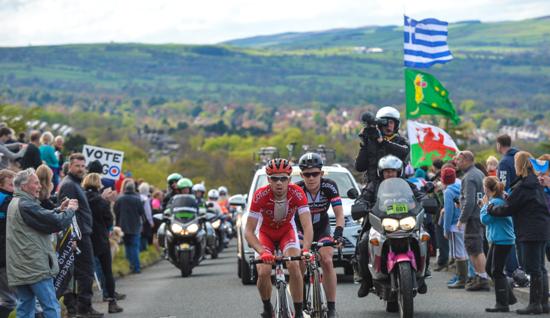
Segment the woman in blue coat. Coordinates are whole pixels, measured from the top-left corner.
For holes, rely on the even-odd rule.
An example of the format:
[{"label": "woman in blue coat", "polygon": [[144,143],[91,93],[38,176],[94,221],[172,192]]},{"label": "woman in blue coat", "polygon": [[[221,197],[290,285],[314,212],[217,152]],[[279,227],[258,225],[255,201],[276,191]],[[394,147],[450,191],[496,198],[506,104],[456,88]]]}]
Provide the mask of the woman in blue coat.
[{"label": "woman in blue coat", "polygon": [[509,304],[513,304],[517,302],[514,296],[509,283],[504,272],[506,261],[515,243],[515,235],[513,225],[512,217],[496,217],[492,216],[487,213],[487,207],[491,204],[496,207],[506,204],[503,198],[504,188],[504,184],[500,182],[496,177],[487,177],[483,180],[483,184],[485,195],[483,198],[483,206],[480,213],[481,222],[486,226],[486,233],[487,239],[490,244],[486,265],[486,271],[492,278],[495,286],[496,304],[494,308],[486,308],[487,312],[509,312]]}]

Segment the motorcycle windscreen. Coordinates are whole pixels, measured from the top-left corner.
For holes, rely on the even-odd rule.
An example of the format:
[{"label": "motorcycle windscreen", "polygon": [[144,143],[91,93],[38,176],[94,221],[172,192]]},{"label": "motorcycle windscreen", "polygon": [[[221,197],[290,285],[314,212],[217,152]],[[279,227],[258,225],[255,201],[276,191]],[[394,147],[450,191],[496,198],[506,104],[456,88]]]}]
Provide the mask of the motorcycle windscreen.
[{"label": "motorcycle windscreen", "polygon": [[377,195],[376,208],[377,212],[381,214],[398,218],[401,216],[406,216],[408,213],[416,208],[417,204],[415,200],[414,195],[410,186],[403,178],[390,178],[389,179],[383,180],[379,187]]},{"label": "motorcycle windscreen", "polygon": [[197,217],[197,209],[193,207],[189,207],[183,206],[181,207],[174,207],[172,211],[174,217],[179,220],[185,222],[191,221]]}]

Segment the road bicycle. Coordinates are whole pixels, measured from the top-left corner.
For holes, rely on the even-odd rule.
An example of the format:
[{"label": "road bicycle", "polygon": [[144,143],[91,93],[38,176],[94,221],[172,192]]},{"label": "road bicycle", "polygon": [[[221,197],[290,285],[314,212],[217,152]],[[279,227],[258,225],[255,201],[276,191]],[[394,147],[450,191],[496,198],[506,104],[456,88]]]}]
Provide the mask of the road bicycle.
[{"label": "road bicycle", "polygon": [[[294,314],[289,300],[289,295],[287,289],[287,284],[284,272],[283,264],[287,261],[296,261],[305,259],[303,256],[281,257],[281,253],[278,249],[276,253],[275,264],[275,286],[277,293],[277,295],[274,307],[275,318],[293,318]],[[252,268],[253,265],[258,264],[265,263],[261,260],[258,260],[251,257],[250,263]],[[251,273],[253,272],[251,267]]]},{"label": "road bicycle", "polygon": [[304,277],[304,311],[312,318],[325,318],[328,314],[328,308],[326,296],[323,286],[323,273],[320,264],[321,256],[318,250],[323,247],[331,247],[338,246],[339,255],[341,255],[341,248],[336,240],[332,242],[313,242],[311,246],[311,255],[302,257],[305,259],[306,271]]}]

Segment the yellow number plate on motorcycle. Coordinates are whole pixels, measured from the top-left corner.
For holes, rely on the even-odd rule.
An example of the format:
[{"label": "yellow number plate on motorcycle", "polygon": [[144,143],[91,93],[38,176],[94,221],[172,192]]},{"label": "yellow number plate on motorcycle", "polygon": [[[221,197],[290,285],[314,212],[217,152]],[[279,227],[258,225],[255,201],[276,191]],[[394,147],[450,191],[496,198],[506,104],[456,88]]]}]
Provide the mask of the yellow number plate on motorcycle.
[{"label": "yellow number plate on motorcycle", "polygon": [[181,245],[180,243],[180,248],[183,249],[187,249],[191,246],[187,243],[182,243]]},{"label": "yellow number plate on motorcycle", "polygon": [[405,203],[394,203],[386,207],[388,208],[387,209],[386,212],[388,215],[399,214],[403,214],[408,213],[408,205]]}]

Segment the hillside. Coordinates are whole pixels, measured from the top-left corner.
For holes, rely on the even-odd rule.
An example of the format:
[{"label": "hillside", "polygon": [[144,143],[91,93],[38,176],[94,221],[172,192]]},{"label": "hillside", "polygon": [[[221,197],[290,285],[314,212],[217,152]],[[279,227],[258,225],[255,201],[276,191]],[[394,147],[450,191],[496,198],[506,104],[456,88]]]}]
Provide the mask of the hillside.
[{"label": "hillside", "polygon": [[[402,76],[401,30],[394,26],[387,26],[322,32],[292,33],[231,41],[226,44],[213,46],[123,44],[103,44],[0,48],[0,101],[37,105],[56,104],[66,105],[104,103],[106,108],[130,100],[136,107],[158,105],[170,100],[209,101],[222,104],[233,103],[239,104],[256,103],[271,106],[299,107],[310,104],[355,106],[367,104],[402,104],[404,99]],[[447,86],[456,104],[466,99],[474,99],[487,108],[508,107],[545,110],[550,108],[550,49],[550,24],[547,19],[534,19],[518,22],[484,23],[466,22],[451,25],[450,44],[456,59],[447,65],[435,67],[430,70]],[[384,54],[358,54],[351,48],[358,45],[384,47]]]},{"label": "hillside", "polygon": [[[233,40],[221,43],[239,47],[292,50],[303,49],[315,49],[333,47],[352,47],[357,46],[378,47],[388,50],[402,50],[402,26],[369,26],[360,28],[338,29],[312,32],[288,33],[252,37]],[[506,49],[550,47],[550,17],[539,18],[521,21],[513,21],[490,23],[482,23],[478,21],[467,21],[449,24],[449,40],[452,49],[463,50],[463,49],[490,50],[497,48]]]}]

